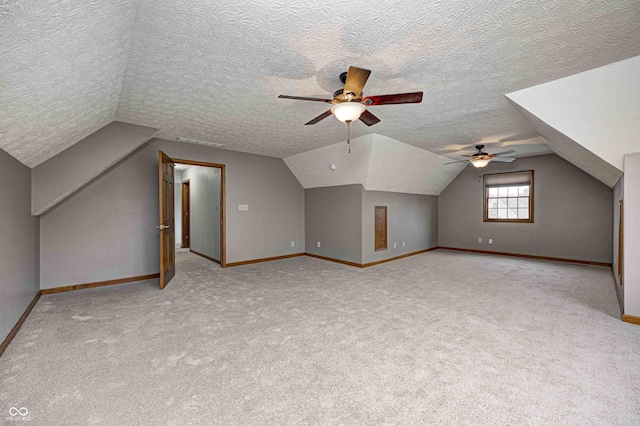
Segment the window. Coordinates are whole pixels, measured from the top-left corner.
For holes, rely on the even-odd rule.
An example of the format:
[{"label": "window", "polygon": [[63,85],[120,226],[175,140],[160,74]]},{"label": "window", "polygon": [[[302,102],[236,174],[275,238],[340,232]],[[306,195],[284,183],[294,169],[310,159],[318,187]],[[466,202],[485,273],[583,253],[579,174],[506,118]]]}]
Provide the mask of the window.
[{"label": "window", "polygon": [[484,175],[484,222],[510,222],[533,223],[534,179],[534,173],[532,169],[527,171],[502,173]]}]

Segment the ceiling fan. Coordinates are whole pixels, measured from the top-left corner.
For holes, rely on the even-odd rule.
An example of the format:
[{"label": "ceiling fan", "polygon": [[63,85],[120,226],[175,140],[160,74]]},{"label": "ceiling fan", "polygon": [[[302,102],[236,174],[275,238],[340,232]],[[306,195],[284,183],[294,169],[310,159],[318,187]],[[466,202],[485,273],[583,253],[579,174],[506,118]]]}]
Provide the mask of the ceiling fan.
[{"label": "ceiling fan", "polygon": [[504,155],[511,154],[517,152],[514,150],[509,150],[493,154],[489,154],[481,150],[486,146],[484,145],[476,145],[475,148],[479,151],[471,155],[462,155],[465,157],[469,157],[469,159],[450,162],[448,163],[444,163],[445,165],[459,163],[463,162],[467,162],[471,164],[477,168],[482,168],[488,165],[490,161],[503,162],[511,162],[516,159],[513,157],[501,157]]},{"label": "ceiling fan", "polygon": [[367,110],[367,106],[374,106],[395,104],[418,103],[422,102],[423,92],[420,92],[363,97],[363,88],[371,72],[372,71],[352,66],[350,66],[348,72],[344,72],[340,75],[340,79],[344,84],[344,88],[336,91],[333,96],[333,99],[326,99],[283,95],[279,95],[278,98],[312,101],[328,103],[333,105],[330,109],[322,114],[306,123],[305,125],[312,125],[317,123],[327,117],[333,114],[338,120],[348,124],[358,119],[369,126],[379,123],[380,119]]}]

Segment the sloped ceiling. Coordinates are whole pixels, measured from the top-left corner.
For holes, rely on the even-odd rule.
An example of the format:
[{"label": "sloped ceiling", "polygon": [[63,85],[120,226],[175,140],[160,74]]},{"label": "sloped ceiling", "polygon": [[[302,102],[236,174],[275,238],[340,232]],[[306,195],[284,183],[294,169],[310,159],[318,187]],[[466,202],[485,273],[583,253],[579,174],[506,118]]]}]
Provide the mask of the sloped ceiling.
[{"label": "sloped ceiling", "polygon": [[[374,135],[370,134],[350,140],[351,149],[350,153],[346,142],[334,144],[284,158],[285,162],[305,189],[309,188],[355,184],[363,184],[367,182],[371,158],[372,146]],[[332,165],[336,166],[334,170],[330,169]]]},{"label": "sloped ceiling", "polygon": [[540,134],[544,135],[545,138],[553,148],[555,154],[563,158],[593,177],[599,180],[610,187],[614,187],[622,175],[622,171],[613,166],[587,149],[583,146],[547,124],[534,115],[517,104],[514,104],[516,108],[520,110],[524,116],[528,118]]},{"label": "sloped ceiling", "polygon": [[99,176],[104,172],[125,158],[154,136],[158,129],[114,121],[65,150],[34,167],[31,172],[31,211],[33,215],[40,215],[47,211]]},{"label": "sloped ceiling", "polygon": [[[383,0],[353,1],[266,0],[213,2],[202,0],[115,0],[107,2],[28,0],[0,3],[0,147],[32,167],[115,119],[161,129],[159,136],[169,139],[181,136],[226,144],[226,148],[283,158],[345,140],[345,126],[330,117],[314,126],[302,125],[325,110],[324,104],[277,99],[278,94],[328,96],[341,86],[337,76],[351,64],[373,70],[364,92],[369,95],[422,90],[425,95],[423,104],[371,107],[382,121],[370,129],[358,121],[352,127],[353,138],[376,132],[417,147],[457,158],[455,148],[532,133],[533,126],[503,95],[640,54],[640,5],[639,1],[557,0],[424,2],[419,0],[391,3]],[[527,150],[526,143],[514,144],[516,151]],[[548,149],[536,141],[534,150]]]},{"label": "sloped ceiling", "polygon": [[372,190],[423,194],[430,195],[439,195],[467,164],[444,164],[451,161],[447,158],[378,134],[374,134],[368,178],[364,185],[365,189]]},{"label": "sloped ceiling", "polygon": [[450,159],[387,137],[374,133],[351,140],[351,150],[350,154],[346,141],[284,158],[285,162],[305,189],[309,188],[355,184],[362,184],[366,190],[386,191],[430,195],[438,195],[460,172],[465,166],[460,164],[443,165]]},{"label": "sloped ceiling", "polygon": [[[578,167],[611,186],[615,185],[622,172],[624,153],[640,152],[640,56],[632,58],[509,94],[506,96],[533,117],[532,122],[539,132],[545,134],[547,141],[556,152]],[[610,170],[616,168],[618,173]]]}]

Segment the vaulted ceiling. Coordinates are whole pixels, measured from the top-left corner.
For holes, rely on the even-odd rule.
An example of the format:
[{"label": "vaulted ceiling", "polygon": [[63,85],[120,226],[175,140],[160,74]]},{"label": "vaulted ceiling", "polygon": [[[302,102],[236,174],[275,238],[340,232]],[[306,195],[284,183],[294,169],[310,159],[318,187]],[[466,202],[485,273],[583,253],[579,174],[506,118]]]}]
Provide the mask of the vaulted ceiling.
[{"label": "vaulted ceiling", "polygon": [[481,142],[515,149],[520,156],[551,152],[549,146],[537,134],[532,123],[503,95],[625,59],[640,55],[640,4],[637,0],[457,1],[408,1],[360,0],[345,1],[273,0],[211,2],[203,0],[136,0],[88,1],[17,0],[0,3],[0,147],[32,168],[114,120],[159,128],[159,136],[172,140],[180,136],[226,144],[228,149],[284,158],[346,140],[346,127],[331,117],[311,127],[303,124],[327,109],[323,104],[276,99],[279,94],[326,97],[342,86],[337,76],[351,65],[373,70],[364,91],[369,95],[424,90],[423,104],[371,107],[382,121],[370,128],[359,122],[352,124],[352,137],[375,133],[452,158],[471,145]]}]

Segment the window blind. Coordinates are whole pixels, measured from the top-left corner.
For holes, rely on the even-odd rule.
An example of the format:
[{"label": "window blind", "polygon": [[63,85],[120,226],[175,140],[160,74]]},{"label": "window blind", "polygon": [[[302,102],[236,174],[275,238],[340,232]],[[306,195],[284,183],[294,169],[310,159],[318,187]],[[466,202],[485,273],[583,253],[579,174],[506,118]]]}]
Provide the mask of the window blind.
[{"label": "window blind", "polygon": [[484,175],[484,183],[485,187],[513,186],[514,185],[530,185],[532,181],[532,171],[531,170],[527,171],[517,172],[502,173],[498,174]]}]

